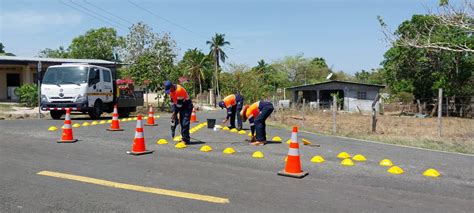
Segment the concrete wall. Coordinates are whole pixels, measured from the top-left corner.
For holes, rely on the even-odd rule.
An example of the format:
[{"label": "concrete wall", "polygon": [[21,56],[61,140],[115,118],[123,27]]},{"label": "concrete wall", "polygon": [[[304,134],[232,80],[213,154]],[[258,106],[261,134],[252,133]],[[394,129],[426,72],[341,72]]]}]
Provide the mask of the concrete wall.
[{"label": "concrete wall", "polygon": [[19,74],[20,76],[20,84],[33,83],[33,73],[32,73],[27,65],[0,65],[0,100],[6,100],[7,98],[7,74]]}]

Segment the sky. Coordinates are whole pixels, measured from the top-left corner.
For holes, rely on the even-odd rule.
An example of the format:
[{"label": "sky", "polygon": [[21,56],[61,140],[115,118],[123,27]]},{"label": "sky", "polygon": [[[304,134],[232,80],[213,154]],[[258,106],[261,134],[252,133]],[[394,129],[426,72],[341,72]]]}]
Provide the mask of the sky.
[{"label": "sky", "polygon": [[224,50],[230,56],[225,62],[255,66],[261,58],[268,63],[280,60],[287,56],[303,55],[308,58],[319,57],[325,58],[328,65],[337,71],[344,71],[352,74],[363,69],[368,70],[380,67],[384,52],[389,48],[389,44],[384,41],[384,37],[377,19],[378,15],[382,16],[390,28],[394,28],[415,14],[425,14],[431,9],[436,8],[439,0],[0,0],[0,41],[5,45],[7,52],[11,52],[19,56],[36,56],[41,49],[49,48],[55,49],[61,46],[67,47],[73,38],[85,33],[90,28],[115,27],[120,35],[125,36],[132,23],[142,21],[151,26],[156,33],[169,32],[176,41],[179,52],[178,60],[188,48],[198,48],[207,53],[209,49],[205,42],[216,33],[223,33],[231,45]]}]

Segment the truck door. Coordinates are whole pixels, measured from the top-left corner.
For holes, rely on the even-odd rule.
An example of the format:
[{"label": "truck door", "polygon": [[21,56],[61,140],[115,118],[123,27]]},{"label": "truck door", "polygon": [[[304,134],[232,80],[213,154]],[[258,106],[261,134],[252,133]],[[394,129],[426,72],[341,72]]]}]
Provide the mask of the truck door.
[{"label": "truck door", "polygon": [[113,85],[112,78],[110,70],[103,69],[101,70],[102,78],[102,88],[103,86],[102,92],[104,95],[103,103],[109,103],[113,101]]},{"label": "truck door", "polygon": [[87,91],[88,97],[88,103],[89,107],[93,107],[96,100],[99,99],[102,91],[102,87],[100,75],[100,71],[97,67],[93,67],[89,69],[88,87]]}]

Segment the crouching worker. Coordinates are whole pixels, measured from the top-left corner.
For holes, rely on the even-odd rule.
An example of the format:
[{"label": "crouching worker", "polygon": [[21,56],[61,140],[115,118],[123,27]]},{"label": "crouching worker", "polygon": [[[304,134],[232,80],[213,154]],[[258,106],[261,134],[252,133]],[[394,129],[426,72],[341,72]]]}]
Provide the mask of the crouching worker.
[{"label": "crouching worker", "polygon": [[227,96],[222,100],[224,101],[219,102],[219,107],[220,105],[221,109],[226,108],[227,112],[227,114],[226,119],[222,121],[223,124],[227,123],[230,117],[230,129],[236,128],[235,123],[235,118],[237,117],[238,124],[238,128],[236,129],[241,130],[242,128],[242,120],[240,114],[241,109],[242,110],[243,106],[244,98],[238,93]]},{"label": "crouching worker", "polygon": [[190,135],[189,131],[190,127],[190,121],[193,105],[191,100],[184,87],[180,85],[171,83],[173,82],[168,80],[164,82],[165,93],[169,95],[171,99],[172,103],[172,123],[175,123],[175,128],[177,124],[177,117],[179,113],[179,125],[181,125],[181,132],[182,140],[185,144],[189,144],[190,140]]},{"label": "crouching worker", "polygon": [[266,145],[266,126],[265,122],[266,120],[274,110],[273,104],[269,102],[263,101],[253,103],[252,105],[246,105],[240,113],[244,122],[248,119],[251,127],[251,132],[252,136],[251,145]]}]

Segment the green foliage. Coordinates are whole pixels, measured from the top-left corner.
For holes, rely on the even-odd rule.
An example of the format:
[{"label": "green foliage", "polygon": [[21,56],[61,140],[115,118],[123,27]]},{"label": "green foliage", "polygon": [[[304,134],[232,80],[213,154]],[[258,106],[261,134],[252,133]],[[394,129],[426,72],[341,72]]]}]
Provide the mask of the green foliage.
[{"label": "green foliage", "polygon": [[230,42],[226,41],[225,38],[225,34],[220,34],[216,33],[214,37],[213,36],[211,41],[206,41],[206,44],[209,45],[210,49],[209,55],[213,60],[215,70],[214,75],[215,83],[215,87],[218,95],[219,93],[219,72],[220,66],[219,61],[220,61],[225,64],[225,59],[228,58],[228,57],[224,51],[223,52],[223,47],[230,45]]},{"label": "green foliage", "polygon": [[310,84],[325,81],[326,76],[332,71],[327,67],[325,60],[321,58],[317,58],[311,59],[304,58],[302,54],[294,56],[288,56],[277,62],[272,65],[273,68],[280,72],[286,73],[290,85],[295,85]]},{"label": "green foliage", "polygon": [[39,57],[46,58],[68,58],[69,56],[69,50],[67,49],[63,49],[65,48],[61,46],[57,49],[54,49],[46,48],[40,51],[38,55]]},{"label": "green foliage", "polygon": [[38,86],[35,84],[23,84],[23,85],[15,90],[15,96],[16,94],[19,98],[20,103],[28,107],[34,107],[38,105]]},{"label": "green foliage", "polygon": [[5,49],[5,45],[4,47],[3,43],[0,42],[0,56],[4,55],[7,56],[15,56],[15,54],[6,52]]},{"label": "green foliage", "polygon": [[[382,63],[387,84],[395,95],[401,92],[413,93],[416,99],[429,101],[436,97],[438,88],[444,88],[445,96],[462,96],[466,97],[474,94],[473,82],[474,59],[471,53],[456,52],[444,50],[415,48],[398,45],[396,40],[393,47],[388,50],[384,55],[385,59]],[[427,15],[414,15],[411,20],[403,22],[398,28],[396,33],[401,39],[416,36],[415,32],[431,30],[431,38],[437,42],[454,43],[465,43],[471,46],[474,46],[474,37],[463,32],[463,30],[450,26],[442,26],[436,24],[438,17]]]},{"label": "green foliage", "polygon": [[122,75],[130,78],[134,80],[136,84],[142,86],[147,79],[150,82],[148,88],[154,90],[161,88],[162,82],[168,79],[175,82],[182,75],[174,65],[174,61],[176,57],[176,42],[166,33],[161,36],[158,34],[153,32],[152,28],[141,22],[134,25],[130,28],[130,32],[125,39],[125,47],[122,51],[125,59],[130,65],[123,69]]},{"label": "green foliage", "polygon": [[361,70],[363,71],[357,72],[356,72],[354,76],[354,80],[361,83],[378,84],[384,85],[385,83],[385,78],[384,73],[385,73],[383,69],[374,69],[370,71]]},{"label": "green foliage", "polygon": [[185,52],[182,60],[178,64],[178,69],[182,71],[185,76],[188,77],[192,84],[192,90],[196,93],[201,93],[211,87],[212,71],[212,62],[209,56],[205,54],[201,51],[196,48],[194,49],[189,49]]},{"label": "green foliage", "polygon": [[80,36],[73,39],[71,44],[68,49],[69,49],[69,57],[76,58],[84,58],[101,59],[105,60],[114,61],[115,59],[114,53],[114,49],[120,48],[124,45],[124,41],[122,37],[118,36],[116,30],[113,28],[102,27],[104,28],[92,29],[88,31],[83,35]]}]

